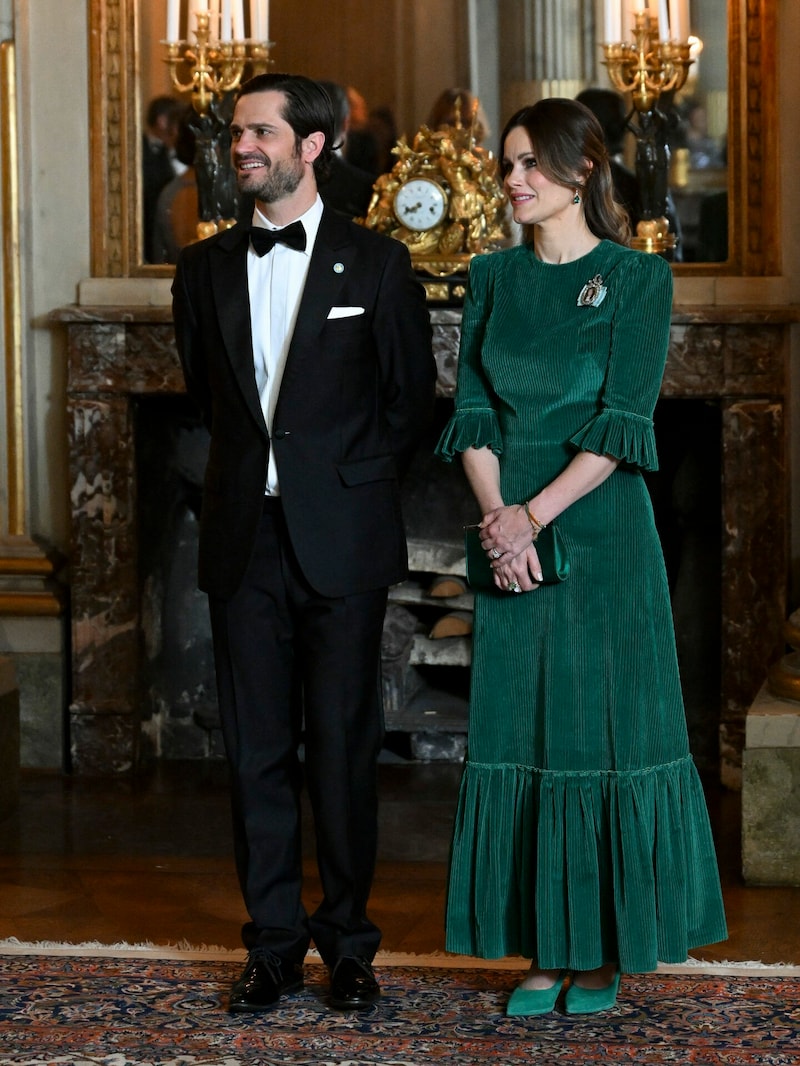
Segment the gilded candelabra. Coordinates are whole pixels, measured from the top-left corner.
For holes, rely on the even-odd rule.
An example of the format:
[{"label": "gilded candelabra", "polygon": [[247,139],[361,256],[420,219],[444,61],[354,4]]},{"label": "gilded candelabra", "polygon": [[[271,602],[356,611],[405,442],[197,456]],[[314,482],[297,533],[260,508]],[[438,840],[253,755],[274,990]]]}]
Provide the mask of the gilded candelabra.
[{"label": "gilded candelabra", "polygon": [[[209,12],[200,10],[196,14],[195,44],[186,40],[166,41],[168,67],[173,87],[181,94],[191,93],[191,102],[195,115],[190,125],[195,135],[195,167],[198,195],[198,238],[203,238],[235,224],[238,202],[235,178],[230,161],[230,138],[228,128],[232,114],[233,92],[241,85],[248,63],[250,75],[265,73],[269,65],[272,42],[252,40],[218,40],[212,37]],[[181,80],[180,67],[189,65],[190,78]]]},{"label": "gilded candelabra", "polygon": [[[199,115],[207,114],[213,99],[238,88],[248,60],[253,74],[266,72],[269,61],[270,42],[251,41],[218,41],[211,38],[209,12],[196,12],[197,26],[195,33],[196,42],[193,49],[189,41],[167,41],[167,61],[173,86],[180,93],[192,92],[192,105]],[[179,68],[182,64],[191,64],[191,79],[187,82],[180,81]]]},{"label": "gilded candelabra", "polygon": [[657,23],[646,10],[634,12],[633,42],[606,43],[603,47],[610,80],[619,92],[630,93],[638,124],[631,127],[637,140],[636,169],[640,193],[640,218],[632,246],[648,252],[670,253],[675,246],[675,234],[670,232],[667,214],[667,191],[670,153],[666,135],[666,119],[657,105],[664,94],[678,91],[684,84],[692,61],[689,43],[671,40],[659,40]]}]

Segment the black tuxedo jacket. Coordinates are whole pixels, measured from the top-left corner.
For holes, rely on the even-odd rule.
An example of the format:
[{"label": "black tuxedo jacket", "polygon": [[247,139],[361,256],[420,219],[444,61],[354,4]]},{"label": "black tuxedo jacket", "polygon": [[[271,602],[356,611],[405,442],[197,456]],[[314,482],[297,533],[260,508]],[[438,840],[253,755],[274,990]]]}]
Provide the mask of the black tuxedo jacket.
[{"label": "black tuxedo jacket", "polygon": [[[432,355],[430,319],[422,288],[414,278],[406,246],[357,225],[325,207],[321,220],[278,397],[271,441],[264,421],[255,382],[246,266],[250,227],[242,224],[182,250],[172,290],[177,345],[189,394],[197,401],[211,435],[200,525],[199,584],[208,593],[228,599],[238,588],[251,555],[262,509],[270,446],[275,448],[284,514],[291,542],[306,579],[320,594],[335,598],[401,582],[407,574],[406,544],[400,506],[399,481],[431,416],[436,372]],[[361,313],[336,318],[335,308],[364,309]]]}]

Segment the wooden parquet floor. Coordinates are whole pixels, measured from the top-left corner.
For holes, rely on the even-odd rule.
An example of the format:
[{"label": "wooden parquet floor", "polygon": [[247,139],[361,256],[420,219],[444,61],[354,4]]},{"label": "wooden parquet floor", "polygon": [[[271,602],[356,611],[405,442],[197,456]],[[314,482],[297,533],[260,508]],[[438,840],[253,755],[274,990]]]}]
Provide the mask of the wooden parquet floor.
[{"label": "wooden parquet floor", "polygon": [[[178,944],[240,948],[239,927],[245,919],[231,857],[227,790],[223,766],[169,763],[135,781],[92,781],[26,771],[18,810],[0,823],[0,939]],[[454,764],[385,764],[381,769],[381,848],[370,913],[384,933],[384,950],[424,954],[442,950],[447,851],[459,771]],[[697,958],[800,964],[800,888],[744,886],[740,872],[740,796],[711,786],[707,793],[718,848],[730,933],[729,941],[696,951]],[[306,904],[312,909],[320,892],[312,853],[306,858]]]}]

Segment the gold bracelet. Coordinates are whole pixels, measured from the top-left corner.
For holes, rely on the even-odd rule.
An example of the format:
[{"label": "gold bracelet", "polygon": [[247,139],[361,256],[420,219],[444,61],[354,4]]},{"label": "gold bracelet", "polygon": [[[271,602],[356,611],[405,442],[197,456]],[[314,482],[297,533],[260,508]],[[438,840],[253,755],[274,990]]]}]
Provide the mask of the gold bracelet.
[{"label": "gold bracelet", "polygon": [[524,509],[532,530],[532,540],[535,542],[538,536],[545,527],[545,524],[540,522],[530,510],[528,502],[526,500],[523,504]]}]

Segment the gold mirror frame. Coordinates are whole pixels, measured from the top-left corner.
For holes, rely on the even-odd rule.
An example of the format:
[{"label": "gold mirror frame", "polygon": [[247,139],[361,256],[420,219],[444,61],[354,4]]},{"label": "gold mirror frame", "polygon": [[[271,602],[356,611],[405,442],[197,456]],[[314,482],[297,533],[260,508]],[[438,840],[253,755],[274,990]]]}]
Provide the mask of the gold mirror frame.
[{"label": "gold mirror frame", "polygon": [[[736,206],[729,244],[729,259],[723,263],[675,264],[676,275],[723,275],[768,276],[780,273],[778,178],[776,24],[774,5],[770,0],[728,0],[729,41],[728,48],[729,114],[728,188],[730,202]],[[90,0],[89,19],[90,49],[90,121],[92,212],[92,276],[97,277],[170,277],[173,267],[142,264],[140,256],[138,182],[140,148],[136,121],[141,109],[138,81],[136,0]]]}]

